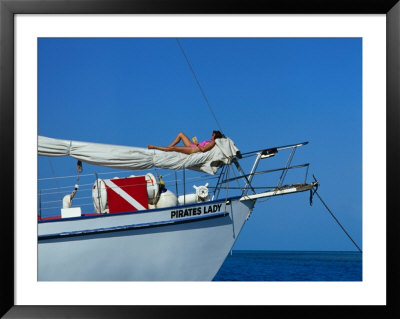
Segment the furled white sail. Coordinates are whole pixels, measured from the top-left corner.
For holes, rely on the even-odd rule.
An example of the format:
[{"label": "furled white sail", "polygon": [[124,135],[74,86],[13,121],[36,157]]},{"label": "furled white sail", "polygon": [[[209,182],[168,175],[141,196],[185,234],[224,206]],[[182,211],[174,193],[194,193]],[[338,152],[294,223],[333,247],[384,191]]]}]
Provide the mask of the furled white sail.
[{"label": "furled white sail", "polygon": [[112,168],[138,170],[145,170],[153,167],[176,170],[187,169],[204,172],[210,174],[215,174],[223,164],[230,164],[232,159],[239,151],[231,139],[227,138],[216,139],[216,146],[209,151],[205,152],[200,152],[189,155],[177,152],[166,152],[158,150],[150,150],[145,148],[86,142],[58,139],[38,136],[38,155],[55,157],[62,156],[70,156],[83,162]]}]

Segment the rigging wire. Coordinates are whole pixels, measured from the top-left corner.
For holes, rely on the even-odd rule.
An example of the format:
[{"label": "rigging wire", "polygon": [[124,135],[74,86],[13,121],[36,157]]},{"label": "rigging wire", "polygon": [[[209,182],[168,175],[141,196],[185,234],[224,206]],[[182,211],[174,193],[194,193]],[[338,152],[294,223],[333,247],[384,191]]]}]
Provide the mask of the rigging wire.
[{"label": "rigging wire", "polygon": [[[232,169],[233,174],[235,177],[235,179],[238,185],[238,189],[242,189],[244,188],[240,185],[237,175],[235,173],[234,169]],[[255,188],[254,186],[253,188]]]},{"label": "rigging wire", "polygon": [[188,58],[178,38],[176,38],[176,40],[181,51],[184,56],[185,59],[198,86],[205,100],[207,105],[215,120],[220,131],[223,132],[223,131],[212,109],[210,104],[202,87],[195,73],[193,68],[190,63]]},{"label": "rigging wire", "polygon": [[[43,210],[51,210],[60,209],[60,207],[59,206],[56,206],[52,207],[47,207],[41,209]],[[89,205],[93,206],[93,203],[90,203],[86,204],[79,204],[79,208],[81,206],[91,206]]]},{"label": "rigging wire", "polygon": [[[88,196],[84,197],[78,197],[73,199],[74,202],[78,200],[88,199],[92,199],[92,196]],[[59,203],[59,200],[52,200],[50,201],[44,201],[40,202],[43,204],[52,203]]]},{"label": "rigging wire", "polygon": [[[50,191],[52,192],[46,192],[40,194],[42,195],[48,195],[61,194],[66,193],[60,190],[63,189],[67,189],[73,187],[73,185],[69,186],[65,186],[57,188],[48,188],[40,189],[40,191]],[[194,177],[186,178],[186,181],[197,182],[202,182],[214,180],[218,178],[217,176],[196,176]],[[85,191],[91,191],[93,186],[93,183],[90,183],[86,184],[82,184],[80,188],[80,192]],[[165,180],[165,183],[173,183],[177,184],[177,182],[182,182],[182,179],[174,178],[176,179],[169,179]],[[124,185],[122,188],[126,187],[135,186],[147,185],[147,183],[143,183],[145,184],[140,184]],[[84,186],[90,186],[89,188],[85,188]],[[52,190],[59,190],[55,192],[51,191]],[[168,175],[164,175],[162,176],[166,176]],[[167,174],[170,175],[172,174]]]},{"label": "rigging wire", "polygon": [[[57,179],[55,173],[52,163],[49,157],[48,156],[48,160],[50,165],[54,180],[55,180],[57,187],[59,190],[61,192],[59,184]],[[60,198],[62,199],[61,196]]]},{"label": "rigging wire", "polygon": [[[98,175],[113,174],[129,173],[128,172],[132,173],[132,171],[130,170],[125,170],[127,171],[122,171],[114,172],[116,171],[112,172],[113,171],[108,172],[98,173]],[[76,175],[71,175],[67,176],[58,177],[59,179],[62,178],[62,179],[67,178],[75,178],[78,176]],[[95,174],[93,173],[89,174],[83,174],[79,176],[81,177],[93,176]],[[39,181],[52,179],[52,177],[45,177],[47,178],[41,178],[37,180]]]},{"label": "rigging wire", "polygon": [[358,245],[355,242],[352,238],[344,228],[336,217],[328,207],[327,205],[322,199],[318,192],[315,190],[314,192],[318,197],[322,203],[334,219],[344,232],[356,247],[362,254],[362,251]]}]

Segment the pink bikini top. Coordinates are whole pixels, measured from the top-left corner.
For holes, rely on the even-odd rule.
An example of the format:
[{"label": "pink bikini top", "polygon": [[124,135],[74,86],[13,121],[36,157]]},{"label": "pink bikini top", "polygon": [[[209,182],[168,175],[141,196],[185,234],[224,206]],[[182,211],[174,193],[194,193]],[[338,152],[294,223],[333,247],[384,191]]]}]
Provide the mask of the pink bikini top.
[{"label": "pink bikini top", "polygon": [[[199,146],[202,146],[203,147],[207,144],[211,142],[211,141],[206,140],[204,141],[200,143],[199,142]],[[197,145],[193,144],[191,144],[190,147],[197,147]]]}]

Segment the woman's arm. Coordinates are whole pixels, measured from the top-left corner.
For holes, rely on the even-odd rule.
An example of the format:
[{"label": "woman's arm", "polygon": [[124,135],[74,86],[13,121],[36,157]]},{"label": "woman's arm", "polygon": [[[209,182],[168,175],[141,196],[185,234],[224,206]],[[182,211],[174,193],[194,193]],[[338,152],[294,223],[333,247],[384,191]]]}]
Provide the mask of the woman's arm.
[{"label": "woman's arm", "polygon": [[202,152],[206,152],[213,148],[215,145],[215,141],[210,141],[212,142],[208,143],[203,147],[199,145],[196,147]]}]

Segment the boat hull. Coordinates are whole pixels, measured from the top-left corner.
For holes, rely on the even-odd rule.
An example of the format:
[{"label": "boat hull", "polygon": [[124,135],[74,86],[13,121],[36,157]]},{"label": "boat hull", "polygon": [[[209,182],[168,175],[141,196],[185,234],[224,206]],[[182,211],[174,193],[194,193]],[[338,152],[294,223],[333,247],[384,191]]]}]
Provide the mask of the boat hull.
[{"label": "boat hull", "polygon": [[241,200],[237,197],[226,200],[213,201],[169,208],[128,213],[100,215],[89,218],[74,218],[38,223],[38,281],[209,281],[213,279],[229,253],[254,206],[255,200]]}]

